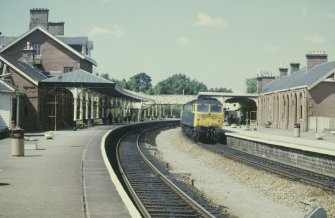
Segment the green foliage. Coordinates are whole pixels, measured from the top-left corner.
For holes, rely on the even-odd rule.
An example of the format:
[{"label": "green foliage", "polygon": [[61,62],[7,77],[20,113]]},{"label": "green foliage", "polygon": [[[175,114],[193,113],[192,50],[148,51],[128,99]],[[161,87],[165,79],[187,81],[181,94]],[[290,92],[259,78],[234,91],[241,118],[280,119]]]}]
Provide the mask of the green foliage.
[{"label": "green foliage", "polygon": [[138,92],[142,92],[144,93],[148,91],[152,88],[151,79],[152,78],[145,73],[144,72],[140,73],[139,73],[129,78],[128,84],[130,85],[130,90],[132,90]]},{"label": "green foliage", "polygon": [[212,92],[219,92],[228,93],[232,93],[232,90],[231,89],[223,88],[210,88],[209,91]]},{"label": "green foliage", "polygon": [[152,90],[151,77],[146,74],[147,73],[142,72],[130,77],[128,81],[126,79],[118,80],[114,78],[110,80],[116,83],[122,88],[133,91],[138,92],[142,92],[148,94],[152,94],[153,92]]},{"label": "green foliage", "polygon": [[199,93],[197,92],[203,91],[207,91],[207,86],[204,84],[195,80],[191,80],[190,78],[183,74],[174,74],[174,75],[160,82],[155,86],[154,91],[155,94],[176,94],[195,95]]},{"label": "green foliage", "polygon": [[125,80],[127,79],[118,80],[114,78],[110,80],[115,83],[119,86],[124,89],[131,90],[130,87],[129,83]]},{"label": "green foliage", "polygon": [[[135,75],[131,77],[127,81],[126,79],[118,80],[114,78],[110,78],[110,76],[108,73],[100,74],[101,77],[116,83],[122,88],[133,91],[138,92],[142,92],[146,94],[175,94],[179,95],[183,94],[188,95],[197,95],[199,92],[208,90],[205,84],[196,80],[192,80],[184,74],[175,74],[168,78],[160,82],[154,87],[152,86],[151,81],[151,77],[146,74],[147,73],[142,72]],[[232,92],[232,89],[222,88],[212,88],[208,91],[215,92]]]},{"label": "green foliage", "polygon": [[249,78],[245,80],[246,88],[247,93],[255,93],[257,90],[257,79],[255,78]]},{"label": "green foliage", "polygon": [[[111,81],[111,79],[109,73],[105,73],[101,74],[100,77],[101,77],[107,80]],[[97,75],[98,77],[99,75],[98,73]]]}]

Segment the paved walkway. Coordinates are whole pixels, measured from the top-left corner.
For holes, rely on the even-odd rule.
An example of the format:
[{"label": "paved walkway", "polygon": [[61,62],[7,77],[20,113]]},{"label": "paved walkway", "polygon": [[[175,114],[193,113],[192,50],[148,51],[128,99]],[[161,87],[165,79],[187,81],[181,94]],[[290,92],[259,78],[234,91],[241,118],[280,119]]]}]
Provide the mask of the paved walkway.
[{"label": "paved walkway", "polygon": [[[101,152],[101,140],[107,131],[116,126],[100,126],[76,131],[59,131],[55,133],[54,139],[48,140],[42,136],[32,136],[37,140],[37,150],[25,150],[25,157],[12,157],[11,152],[11,139],[0,140],[0,217],[78,217],[131,217],[114,184],[104,162]],[[255,140],[264,140],[268,142],[285,146],[297,146],[303,149],[310,149],[335,155],[335,136],[330,134],[324,135],[323,140],[316,140],[313,132],[302,132],[300,138],[293,137],[293,130],[283,130],[259,127],[256,131],[247,131],[242,128],[223,127],[231,131],[230,134]]]},{"label": "paved walkway", "polygon": [[[305,132],[301,132],[299,137],[295,137],[293,130],[258,127],[255,131],[253,127],[249,130],[245,130],[243,127],[239,128],[240,127],[233,128],[229,126],[224,126],[223,129],[229,130],[228,135],[237,136],[244,138],[258,141],[262,141],[267,143],[279,145],[281,146],[294,148],[302,150],[315,152],[335,156],[335,135],[328,133],[319,133],[317,134],[313,131]],[[317,136],[322,136],[322,139],[317,139],[316,135]]]},{"label": "paved walkway", "polygon": [[31,138],[38,139],[37,144],[37,150],[25,150],[25,157],[13,157],[11,154],[11,143],[10,139],[6,139],[0,140],[0,217],[72,217],[130,217],[129,213],[112,182],[109,174],[103,160],[100,147],[102,137],[112,126],[101,126],[75,131],[56,131],[54,139],[47,140],[44,136],[35,136]]}]

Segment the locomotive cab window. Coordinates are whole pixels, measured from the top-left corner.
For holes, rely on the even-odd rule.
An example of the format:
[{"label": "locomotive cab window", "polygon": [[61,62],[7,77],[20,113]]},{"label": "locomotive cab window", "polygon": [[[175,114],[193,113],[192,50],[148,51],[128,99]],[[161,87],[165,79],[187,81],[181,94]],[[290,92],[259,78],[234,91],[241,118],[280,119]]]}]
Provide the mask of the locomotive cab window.
[{"label": "locomotive cab window", "polygon": [[205,105],[201,104],[203,105],[197,105],[197,111],[200,112],[208,112],[209,108],[209,105]]},{"label": "locomotive cab window", "polygon": [[210,107],[210,111],[213,112],[217,112],[218,113],[222,112],[222,107],[219,105],[211,105]]}]

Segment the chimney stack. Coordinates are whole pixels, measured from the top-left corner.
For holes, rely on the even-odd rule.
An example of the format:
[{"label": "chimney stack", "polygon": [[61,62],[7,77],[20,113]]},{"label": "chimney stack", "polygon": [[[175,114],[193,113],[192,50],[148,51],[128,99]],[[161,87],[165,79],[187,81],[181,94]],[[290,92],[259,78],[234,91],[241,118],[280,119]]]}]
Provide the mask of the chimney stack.
[{"label": "chimney stack", "polygon": [[284,67],[281,67],[279,68],[280,78],[286,76],[287,76],[288,72],[288,68]]},{"label": "chimney stack", "polygon": [[64,34],[64,22],[49,22],[48,25],[48,29],[50,33],[56,36],[63,36]]},{"label": "chimney stack", "polygon": [[40,25],[44,27],[46,29],[48,29],[48,16],[49,10],[47,9],[39,8],[35,8],[30,10],[30,20],[29,29],[31,29],[38,25]]},{"label": "chimney stack", "polygon": [[291,75],[296,72],[299,71],[300,67],[300,63],[296,62],[291,62],[290,65],[290,73]]},{"label": "chimney stack", "polygon": [[267,72],[262,72],[260,71],[257,77],[257,93],[261,93],[265,85],[266,85],[274,80],[275,80],[275,76],[274,76],[271,74]]},{"label": "chimney stack", "polygon": [[328,55],[324,53],[326,52],[317,51],[319,52],[314,51],[313,52],[309,52],[309,54],[306,54],[306,58],[307,64],[306,72],[315,66],[320,64],[327,63],[327,57]]}]

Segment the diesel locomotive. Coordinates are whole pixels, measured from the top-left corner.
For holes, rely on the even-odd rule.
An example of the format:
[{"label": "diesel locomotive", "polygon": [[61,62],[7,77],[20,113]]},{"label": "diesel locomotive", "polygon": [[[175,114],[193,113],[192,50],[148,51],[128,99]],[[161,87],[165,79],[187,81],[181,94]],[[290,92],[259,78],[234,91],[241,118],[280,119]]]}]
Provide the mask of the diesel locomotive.
[{"label": "diesel locomotive", "polygon": [[184,104],[181,116],[181,123],[182,131],[188,136],[195,140],[195,141],[212,142],[216,143],[217,142],[225,143],[225,133],[221,128],[223,124],[224,118],[224,111],[221,102],[216,99],[212,98],[199,98]]}]

